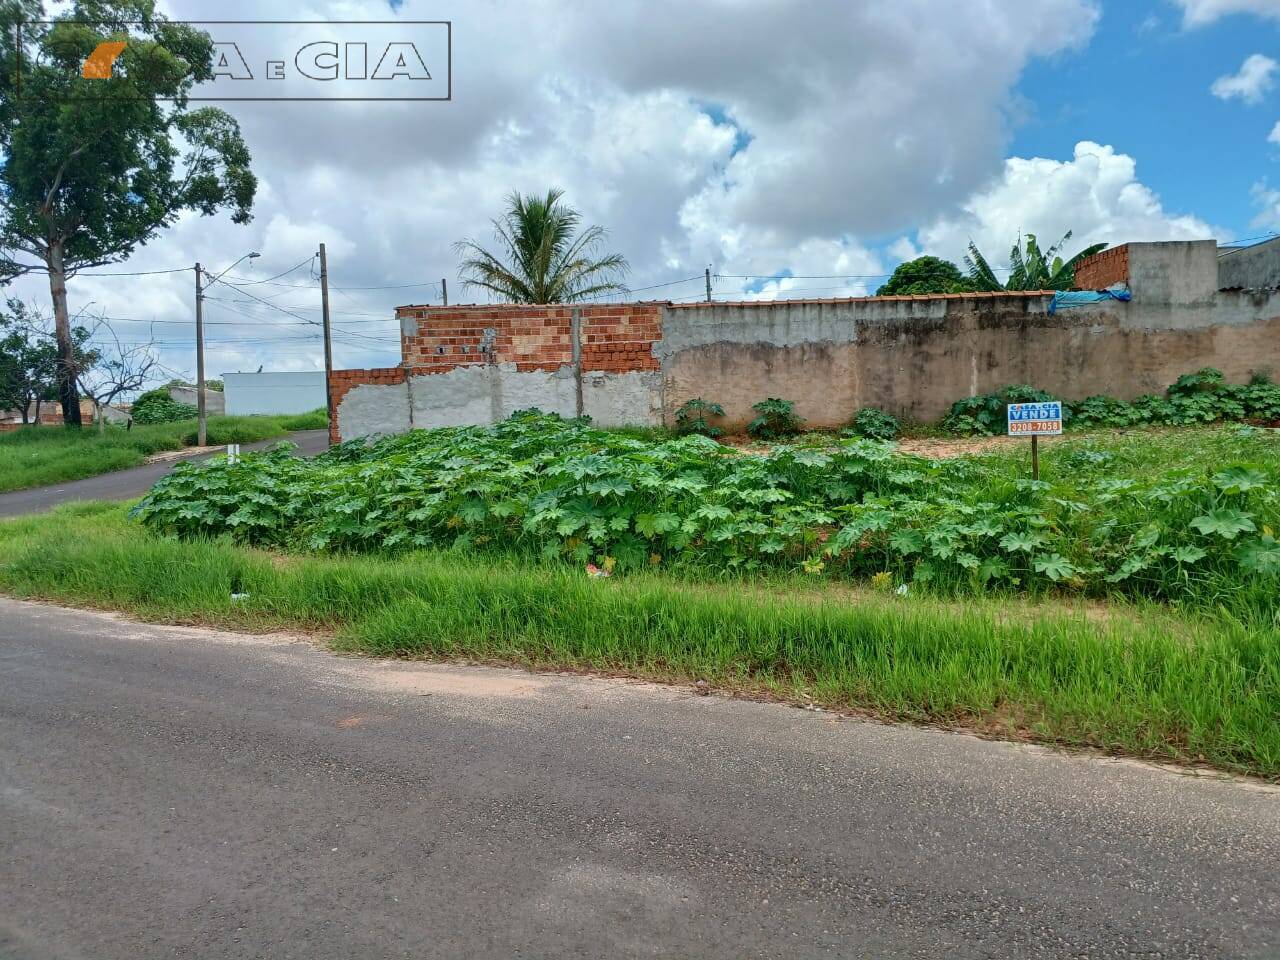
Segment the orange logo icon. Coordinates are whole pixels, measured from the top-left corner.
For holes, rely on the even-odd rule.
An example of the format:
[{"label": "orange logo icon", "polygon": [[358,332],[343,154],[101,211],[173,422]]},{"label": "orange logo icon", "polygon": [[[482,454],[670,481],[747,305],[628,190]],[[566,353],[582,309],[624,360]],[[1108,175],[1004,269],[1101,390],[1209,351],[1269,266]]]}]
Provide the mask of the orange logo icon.
[{"label": "orange logo icon", "polygon": [[99,43],[83,64],[82,71],[82,77],[86,79],[110,79],[114,62],[126,46],[126,41],[105,41]]}]

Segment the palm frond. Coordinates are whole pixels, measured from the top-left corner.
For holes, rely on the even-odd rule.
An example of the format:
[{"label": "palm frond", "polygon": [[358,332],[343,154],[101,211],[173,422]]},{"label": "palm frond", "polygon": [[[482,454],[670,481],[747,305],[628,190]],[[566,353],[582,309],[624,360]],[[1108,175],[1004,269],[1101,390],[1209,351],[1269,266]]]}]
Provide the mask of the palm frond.
[{"label": "palm frond", "polygon": [[494,221],[494,234],[501,253],[493,254],[470,239],[454,245],[463,260],[460,271],[465,287],[488,290],[512,302],[537,303],[568,302],[605,292],[617,292],[625,289],[619,282],[628,269],[626,261],[620,254],[597,256],[606,233],[596,225],[578,233],[582,215],[562,202],[563,191],[552,188],[542,197],[514,192],[508,196],[505,216]]},{"label": "palm frond", "polygon": [[994,291],[1003,289],[1003,285],[999,281],[985,258],[972,240],[968,244],[968,253],[963,259],[969,277],[977,291]]}]

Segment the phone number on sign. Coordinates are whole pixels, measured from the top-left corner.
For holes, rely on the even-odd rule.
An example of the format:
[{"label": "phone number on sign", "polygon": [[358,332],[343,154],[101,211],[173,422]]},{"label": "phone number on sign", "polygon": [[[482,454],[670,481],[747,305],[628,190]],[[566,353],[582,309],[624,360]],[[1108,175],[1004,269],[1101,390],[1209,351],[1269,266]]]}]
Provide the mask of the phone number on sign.
[{"label": "phone number on sign", "polygon": [[1062,433],[1062,420],[1046,420],[1044,421],[1019,421],[1008,423],[1009,434],[1026,433]]}]

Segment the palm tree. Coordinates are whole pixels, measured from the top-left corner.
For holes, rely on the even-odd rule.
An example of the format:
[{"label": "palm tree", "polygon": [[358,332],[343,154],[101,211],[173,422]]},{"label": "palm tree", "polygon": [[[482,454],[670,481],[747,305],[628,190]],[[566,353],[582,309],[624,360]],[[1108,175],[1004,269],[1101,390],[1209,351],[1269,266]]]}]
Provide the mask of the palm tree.
[{"label": "palm tree", "polygon": [[1015,243],[1010,253],[1010,274],[1008,280],[1002,284],[974,242],[969,242],[969,253],[964,259],[970,280],[980,291],[1019,290],[1066,290],[1072,288],[1076,266],[1080,261],[1099,252],[1107,247],[1106,242],[1088,246],[1065,262],[1060,255],[1061,249],[1073,234],[1069,230],[1060,240],[1046,251],[1042,251],[1034,234],[1026,234],[1025,248],[1021,241]]},{"label": "palm tree", "polygon": [[581,301],[601,294],[627,292],[620,280],[630,268],[621,254],[598,255],[606,233],[600,226],[592,226],[575,235],[581,219],[579,212],[561,202],[563,191],[551,188],[545,198],[513,192],[507,199],[506,215],[492,222],[501,251],[494,254],[469,238],[454,245],[461,259],[460,271],[465,288],[487,290],[509,303],[552,303]]}]

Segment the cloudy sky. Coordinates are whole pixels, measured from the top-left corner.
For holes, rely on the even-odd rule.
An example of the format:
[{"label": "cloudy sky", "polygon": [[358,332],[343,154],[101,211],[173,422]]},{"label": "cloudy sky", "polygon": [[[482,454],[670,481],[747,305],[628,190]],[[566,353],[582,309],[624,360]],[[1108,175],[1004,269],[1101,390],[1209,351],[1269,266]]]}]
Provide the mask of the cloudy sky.
[{"label": "cloudy sky", "polygon": [[[399,362],[392,308],[400,303],[439,303],[439,278],[448,278],[452,302],[475,299],[459,289],[452,244],[463,236],[487,240],[506,193],[560,186],[588,221],[608,228],[610,246],[628,257],[638,298],[697,299],[709,264],[717,298],[857,295],[873,291],[900,260],[925,252],[958,260],[971,238],[999,265],[1020,230],[1052,240],[1073,229],[1073,247],[1094,242],[1212,237],[1241,240],[1280,228],[1280,0],[894,0],[614,0],[610,4],[554,0],[362,0],[258,3],[164,0],[162,7],[173,19],[452,20],[452,101],[225,103],[243,126],[261,182],[253,223],[236,227],[227,217],[186,219],[112,272],[167,271],[200,261],[215,273],[251,249],[263,254],[208,292],[209,372],[320,368],[319,297],[312,254],[323,240],[330,258],[338,366],[381,366]],[[80,277],[71,282],[72,308],[107,314],[125,339],[156,337],[171,368],[192,373],[192,273]],[[19,283],[21,295],[48,304],[41,278]]]}]

